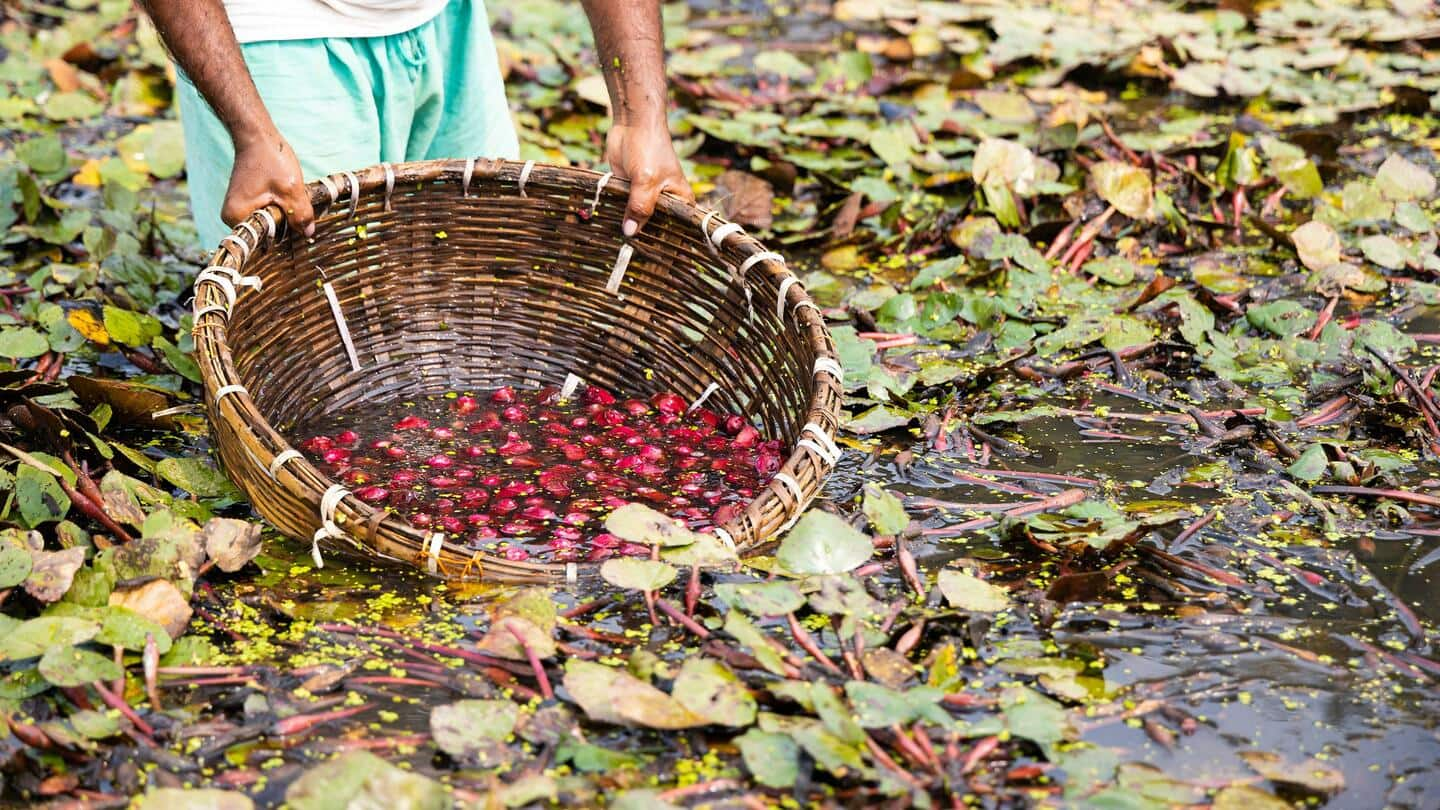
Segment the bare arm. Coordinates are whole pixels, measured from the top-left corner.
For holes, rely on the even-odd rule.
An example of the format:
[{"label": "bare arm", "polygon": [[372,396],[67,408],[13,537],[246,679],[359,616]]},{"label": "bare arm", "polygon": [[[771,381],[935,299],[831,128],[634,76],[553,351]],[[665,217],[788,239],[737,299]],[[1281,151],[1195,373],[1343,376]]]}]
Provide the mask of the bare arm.
[{"label": "bare arm", "polygon": [[693,192],[685,178],[671,141],[666,120],[666,82],[664,73],[662,25],[658,0],[581,0],[594,33],[601,66],[611,101],[614,121],[607,140],[606,159],[618,176],[631,180],[631,193],[624,225],[625,236],[633,235],[649,218],[660,195],[664,190],[693,201]]},{"label": "bare arm", "polygon": [[313,234],[313,211],[308,199],[298,159],[273,122],[253,82],[221,0],[140,0],[174,59],[203,96],[227,130],[235,147],[235,162],[221,214],[222,220],[230,226],[271,202],[280,205],[292,227],[308,236]]}]

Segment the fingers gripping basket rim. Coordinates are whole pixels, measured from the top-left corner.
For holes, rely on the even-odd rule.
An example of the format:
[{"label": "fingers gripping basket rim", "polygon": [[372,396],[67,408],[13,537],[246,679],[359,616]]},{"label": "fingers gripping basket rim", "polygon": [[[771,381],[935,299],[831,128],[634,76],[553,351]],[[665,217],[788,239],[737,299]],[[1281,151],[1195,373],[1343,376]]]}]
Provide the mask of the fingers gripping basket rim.
[{"label": "fingers gripping basket rim", "polygon": [[[348,546],[366,556],[410,563],[448,580],[525,582],[573,582],[594,572],[596,564],[519,562],[464,547],[413,526],[396,513],[363,503],[319,470],[267,421],[245,387],[228,339],[232,314],[263,289],[263,278],[247,273],[263,255],[295,247],[278,206],[271,206],[251,214],[224,238],[195,282],[193,334],[211,428],[223,466],[268,521],[287,534],[312,541],[317,564],[323,564],[322,553]],[[665,193],[656,206],[655,217],[676,221],[732,272],[731,287],[740,287],[745,301],[762,288],[775,295],[773,310],[784,329],[796,330],[812,357],[803,358],[814,371],[802,427],[774,481],[759,491],[738,516],[715,531],[743,552],[755,551],[792,524],[817,493],[840,456],[833,438],[838,428],[843,374],[822,314],[780,256],[719,215]],[[317,239],[327,238],[326,225],[340,224],[381,195],[387,213],[396,193],[537,197],[542,191],[551,205],[572,212],[626,206],[629,184],[608,174],[527,162],[473,159],[389,164],[323,178],[307,187],[317,214]],[[618,293],[637,242],[644,242],[653,226],[631,241],[616,236],[602,249],[614,252],[605,269],[607,293]],[[722,383],[714,381],[702,396]]]}]

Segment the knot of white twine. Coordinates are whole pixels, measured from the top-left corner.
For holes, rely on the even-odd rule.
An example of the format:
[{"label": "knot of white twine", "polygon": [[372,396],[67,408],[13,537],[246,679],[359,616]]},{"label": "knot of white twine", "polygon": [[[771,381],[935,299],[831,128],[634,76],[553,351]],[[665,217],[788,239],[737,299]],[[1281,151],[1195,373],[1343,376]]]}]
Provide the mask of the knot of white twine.
[{"label": "knot of white twine", "polygon": [[346,536],[344,532],[335,522],[336,510],[342,499],[351,493],[340,484],[333,484],[322,496],[319,507],[321,526],[317,529],[312,538],[311,556],[317,568],[323,569],[324,563],[319,545],[320,539],[331,538],[342,538]]},{"label": "knot of white twine", "polygon": [[785,311],[786,299],[789,289],[793,285],[799,281],[794,275],[787,274],[781,279],[778,289],[776,308],[776,316],[783,324]]},{"label": "knot of white twine", "polygon": [[806,424],[802,429],[802,435],[809,437],[803,438],[797,443],[797,447],[803,447],[810,450],[825,463],[832,467],[838,462],[843,452],[830,435],[823,430],[818,424],[812,422]]},{"label": "knot of white twine", "polygon": [[292,448],[286,448],[276,455],[269,465],[267,470],[270,478],[276,481],[280,468],[289,460],[302,458],[302,454],[298,451]]},{"label": "knot of white twine", "polygon": [[843,383],[843,369],[836,359],[822,356],[817,358],[814,363],[813,374],[817,375],[823,372],[829,374],[838,382]]},{"label": "knot of white twine", "polygon": [[590,209],[590,216],[594,216],[598,208],[602,192],[606,185],[613,178],[613,173],[608,171],[599,178],[597,183],[595,192]]},{"label": "knot of white twine", "polygon": [[438,571],[439,556],[445,536],[443,532],[431,533],[426,543],[427,571],[432,575],[436,575]]},{"label": "knot of white twine", "polygon": [[523,198],[527,197],[526,189],[526,185],[535,164],[535,160],[527,160],[520,171],[518,179],[518,189],[519,195]]}]

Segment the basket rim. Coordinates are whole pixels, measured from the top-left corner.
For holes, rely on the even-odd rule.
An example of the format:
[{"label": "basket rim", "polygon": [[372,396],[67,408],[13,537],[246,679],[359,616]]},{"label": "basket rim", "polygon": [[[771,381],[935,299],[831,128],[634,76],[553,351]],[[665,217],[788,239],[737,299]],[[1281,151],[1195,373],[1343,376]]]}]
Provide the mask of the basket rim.
[{"label": "basket rim", "polygon": [[[246,391],[230,352],[228,333],[231,310],[245,301],[240,289],[257,284],[243,270],[290,238],[279,204],[270,204],[237,223],[208,257],[208,266],[195,278],[192,332],[210,420],[219,420],[271,456],[264,458],[242,446],[249,461],[286,491],[317,507],[318,530],[311,544],[316,563],[323,566],[318,544],[322,536],[345,540],[364,555],[410,563],[451,580],[574,581],[597,573],[599,562],[518,562],[490,552],[470,549],[417,528],[396,511],[363,503],[318,469],[269,423]],[[592,208],[605,203],[627,205],[630,183],[607,172],[526,161],[474,158],[383,164],[323,177],[306,185],[317,219],[337,206],[355,207],[382,191],[387,211],[397,183],[459,182],[461,195],[525,196],[525,183],[580,179],[595,188]],[[789,327],[801,329],[817,358],[806,414],[821,414],[817,422],[831,448],[838,429],[843,370],[820,308],[783,262],[763,257],[749,263],[772,276],[781,289],[777,312],[790,311]],[[742,554],[764,547],[790,528],[816,496],[838,456],[793,442],[780,470],[790,481],[771,480],[746,502],[743,513],[759,513],[768,499],[778,499],[786,520],[772,535],[739,546]],[[760,255],[779,256],[719,213],[664,192],[654,212],[697,227],[709,250],[730,267]],[[423,549],[415,559],[402,560],[374,547],[376,528],[382,523],[412,537]],[[739,517],[710,530],[733,546]],[[806,465],[816,468],[813,485],[791,487],[798,479],[791,471]],[[442,569],[441,554],[468,560],[459,573]],[[481,180],[501,180],[501,190],[488,183],[482,193],[471,187]],[[617,244],[628,247],[630,240],[616,234]]]}]

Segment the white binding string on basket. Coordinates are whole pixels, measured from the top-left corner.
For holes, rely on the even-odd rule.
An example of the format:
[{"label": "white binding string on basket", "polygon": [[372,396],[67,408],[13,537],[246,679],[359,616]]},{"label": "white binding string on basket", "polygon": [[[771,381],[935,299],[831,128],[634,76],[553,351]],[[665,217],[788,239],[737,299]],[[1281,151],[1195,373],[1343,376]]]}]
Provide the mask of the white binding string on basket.
[{"label": "white binding string on basket", "polygon": [[618,294],[634,252],[633,245],[626,241],[621,247],[619,251],[605,288],[608,293]]},{"label": "white binding string on basket", "polygon": [[468,189],[472,179],[476,162],[474,156],[466,159],[465,167],[462,179],[462,197],[469,197]]},{"label": "white binding string on basket", "polygon": [[329,176],[321,177],[319,181],[326,190],[329,200],[331,204],[335,203],[338,199],[339,195],[338,189],[334,181]]},{"label": "white binding string on basket", "polygon": [[204,315],[212,313],[221,313],[227,316],[228,320],[229,310],[223,304],[210,304],[199,308],[194,313],[192,320],[197,324]]},{"label": "white binding string on basket", "polygon": [[743,261],[739,266],[737,272],[737,277],[742,283],[746,282],[748,272],[751,268],[760,263],[766,261],[773,261],[785,266],[785,261],[784,257],[777,253],[772,251],[763,251],[754,254]]},{"label": "white binding string on basket", "polygon": [[843,369],[835,358],[823,357],[817,357],[814,364],[813,372],[816,376],[821,373],[828,373],[838,382],[843,382]]},{"label": "white binding string on basket", "polygon": [[343,172],[349,183],[350,195],[350,217],[354,217],[358,213],[359,191],[359,186],[358,179],[354,172],[348,171]]},{"label": "white binding string on basket", "polygon": [[791,286],[799,281],[794,275],[787,274],[780,281],[778,290],[776,308],[776,317],[783,323],[784,319],[786,300],[787,294]]},{"label": "white binding string on basket", "polygon": [[388,163],[381,164],[385,174],[385,192],[383,210],[387,212],[392,211],[391,199],[395,184],[395,175],[393,167]]},{"label": "white binding string on basket", "polygon": [[221,274],[229,278],[235,288],[244,287],[260,291],[263,287],[263,281],[259,276],[253,275],[246,276],[234,269],[224,265],[209,265],[205,270]]},{"label": "white binding string on basket", "polygon": [[801,433],[812,437],[820,445],[833,461],[838,461],[844,451],[835,443],[831,435],[824,430],[820,425],[814,422],[808,422],[802,429]]},{"label": "white binding string on basket", "polygon": [[426,545],[426,565],[428,573],[432,575],[438,574],[438,568],[439,556],[445,536],[443,532],[436,532],[429,535]]},{"label": "white binding string on basket", "polygon": [[268,209],[262,208],[256,212],[256,216],[263,219],[266,224],[267,234],[270,240],[275,240],[277,229],[277,224],[275,219]]},{"label": "white binding string on basket", "polygon": [[700,226],[707,248],[712,255],[718,255],[718,250],[715,245],[711,243],[708,228],[710,221],[719,215],[719,211],[711,210],[705,214],[701,221]]},{"label": "white binding string on basket", "polygon": [[227,275],[212,268],[203,271],[197,275],[194,285],[197,292],[201,284],[208,282],[220,287],[226,298],[226,309],[227,313],[232,310],[236,299],[236,290],[232,280],[233,274],[228,268],[223,268],[232,275]]},{"label": "white binding string on basket", "polygon": [[536,162],[532,159],[525,162],[519,174],[518,181],[518,193],[523,198],[528,197],[525,188],[530,175]]},{"label": "white binding string on basket", "polygon": [[796,446],[811,451],[824,464],[829,467],[833,467],[838,459],[830,454],[814,440],[807,438],[803,438],[797,442]]},{"label": "white binding string on basket", "polygon": [[595,192],[590,209],[589,215],[593,217],[597,210],[601,197],[602,192],[606,185],[613,177],[613,172],[605,172],[599,179],[597,183]]},{"label": "white binding string on basket", "polygon": [[321,524],[312,537],[311,556],[317,568],[323,569],[324,563],[319,546],[319,541],[323,538],[345,538],[345,534],[335,522],[335,516],[336,510],[341,500],[351,493],[340,484],[332,484],[321,497],[319,508],[319,513]]},{"label": "white binding string on basket", "polygon": [[224,236],[220,241],[221,246],[228,243],[235,244],[240,252],[240,263],[243,264],[248,261],[251,249],[250,245],[232,233]]},{"label": "white binding string on basket", "polygon": [[823,321],[823,314],[820,309],[812,300],[807,299],[799,302],[795,305],[793,311],[797,313],[801,309],[808,308],[814,310]]},{"label": "white binding string on basket", "polygon": [[573,562],[567,562],[565,568],[565,578],[567,585],[575,585],[578,581],[578,565]]},{"label": "white binding string on basket", "polygon": [[330,282],[326,281],[321,285],[326,296],[350,364],[352,371],[356,372],[360,371],[361,367],[347,323],[337,297]]},{"label": "white binding string on basket", "polygon": [[743,233],[743,227],[737,223],[730,222],[719,226],[714,232],[710,234],[710,240],[718,252],[723,246],[724,240],[735,233]]},{"label": "white binding string on basket", "polygon": [[704,404],[714,393],[720,389],[720,385],[715,382],[711,382],[703,391],[697,399],[689,405],[686,411],[687,414],[693,412]]},{"label": "white binding string on basket", "polygon": [[569,372],[566,377],[559,392],[559,398],[562,400],[567,400],[573,397],[579,386],[584,381],[579,376]]},{"label": "white binding string on basket", "polygon": [[714,535],[731,551],[736,551],[737,547],[733,537],[730,532],[718,526],[714,526],[711,530]]},{"label": "white binding string on basket", "polygon": [[243,393],[248,395],[248,391],[243,385],[237,384],[228,384],[217,389],[215,397],[218,404],[226,395]]},{"label": "white binding string on basket", "polygon": [[804,507],[806,500],[802,489],[794,477],[784,471],[775,473],[772,479],[772,483],[778,482],[794,496],[796,505],[797,512]]},{"label": "white binding string on basket", "polygon": [[280,469],[289,460],[302,458],[302,454],[298,451],[292,448],[286,448],[274,457],[268,467],[267,471],[271,480],[276,480]]}]

